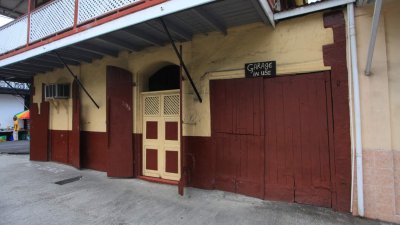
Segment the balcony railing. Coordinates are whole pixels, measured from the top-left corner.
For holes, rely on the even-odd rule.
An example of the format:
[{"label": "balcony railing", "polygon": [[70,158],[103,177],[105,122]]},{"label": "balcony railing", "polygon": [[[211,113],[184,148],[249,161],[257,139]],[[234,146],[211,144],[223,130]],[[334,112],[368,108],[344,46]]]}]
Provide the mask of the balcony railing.
[{"label": "balcony railing", "polygon": [[151,5],[162,1],[146,0],[65,0],[54,0],[40,7],[8,24],[0,28],[0,56],[17,49],[31,45],[45,39],[74,29],[110,15],[147,2]]},{"label": "balcony railing", "polygon": [[4,81],[0,81],[0,88],[12,89],[23,90],[28,90],[30,89],[27,83],[13,82],[9,81],[9,82]]},{"label": "balcony railing", "polygon": [[2,27],[0,27],[0,54],[25,46],[27,43],[28,18],[27,16],[23,16],[18,19],[11,22]]},{"label": "balcony railing", "polygon": [[275,11],[273,12],[280,12],[285,11],[296,8],[324,1],[325,0],[268,0],[272,9]]}]

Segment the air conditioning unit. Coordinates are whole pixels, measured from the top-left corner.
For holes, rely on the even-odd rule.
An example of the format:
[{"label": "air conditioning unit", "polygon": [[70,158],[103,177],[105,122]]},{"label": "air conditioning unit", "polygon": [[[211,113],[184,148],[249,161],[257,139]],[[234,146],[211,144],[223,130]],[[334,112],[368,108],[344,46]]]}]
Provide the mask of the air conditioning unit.
[{"label": "air conditioning unit", "polygon": [[70,84],[68,83],[64,84],[49,84],[45,86],[45,100],[54,99],[66,99],[70,98]]}]

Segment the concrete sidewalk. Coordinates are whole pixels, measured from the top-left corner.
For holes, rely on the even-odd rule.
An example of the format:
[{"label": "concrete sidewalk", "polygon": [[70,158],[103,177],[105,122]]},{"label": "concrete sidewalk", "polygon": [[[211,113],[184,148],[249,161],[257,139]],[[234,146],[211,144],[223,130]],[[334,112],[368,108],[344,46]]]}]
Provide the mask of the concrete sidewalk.
[{"label": "concrete sidewalk", "polygon": [[29,154],[30,150],[30,142],[25,140],[20,140],[22,141],[14,141],[0,142],[0,154],[4,153],[7,154]]},{"label": "concrete sidewalk", "polygon": [[[348,214],[336,213],[329,209],[293,204],[271,202],[218,191],[209,191],[187,188],[185,197],[177,195],[177,187],[173,186],[150,183],[135,179],[113,179],[107,178],[105,173],[88,170],[79,171],[71,167],[54,163],[42,162],[30,162],[27,155],[0,155],[0,224],[8,225],[17,224],[54,224],[63,224],[67,225],[80,224],[160,224],[164,225],[175,224],[188,224],[192,225],[201,224],[269,224],[273,225],[284,224],[308,225],[319,224],[357,224],[370,225],[383,223],[353,217]],[[78,176],[82,176],[81,180],[62,185],[53,184],[54,182]]]}]

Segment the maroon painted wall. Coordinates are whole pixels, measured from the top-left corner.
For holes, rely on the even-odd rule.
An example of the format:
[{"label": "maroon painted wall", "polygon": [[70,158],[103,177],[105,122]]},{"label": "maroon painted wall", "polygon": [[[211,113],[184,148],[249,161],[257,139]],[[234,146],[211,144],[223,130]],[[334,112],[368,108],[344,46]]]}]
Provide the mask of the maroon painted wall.
[{"label": "maroon painted wall", "polygon": [[80,98],[79,87],[77,81],[74,81],[72,85],[72,92],[73,106],[72,125],[72,129],[69,134],[68,164],[69,164],[77,168],[81,168],[81,163],[80,142],[80,117],[81,107]]},{"label": "maroon painted wall", "polygon": [[63,130],[50,130],[50,160],[52,161],[59,162],[64,164],[68,164],[69,160],[68,161],[69,141],[69,131]]},{"label": "maroon painted wall", "polygon": [[49,130],[48,131],[49,123],[49,109],[50,107],[48,102],[41,102],[40,105],[40,115],[39,112],[39,107],[37,103],[31,103],[30,112],[30,134],[31,138],[30,143],[30,160],[41,161],[46,161],[49,159],[48,152]]},{"label": "maroon painted wall", "polygon": [[142,150],[143,136],[144,135],[135,133],[132,138],[133,138],[133,143],[134,165],[134,177],[137,177],[142,176]]},{"label": "maroon painted wall", "polygon": [[106,132],[95,132],[81,131],[81,140],[80,144],[81,154],[82,167],[96,170],[106,172],[107,168],[107,138],[108,136]]},{"label": "maroon painted wall", "polygon": [[201,137],[187,136],[183,136],[183,147],[186,151],[187,164],[188,171],[187,182],[189,186],[197,187],[204,189],[214,189],[215,165],[215,158],[213,153],[211,137]]},{"label": "maroon painted wall", "polygon": [[324,62],[326,66],[331,66],[332,92],[333,109],[332,107],[334,130],[333,138],[334,140],[334,148],[335,150],[333,159],[336,166],[335,173],[335,185],[337,196],[333,201],[334,208],[340,211],[348,212],[350,211],[351,181],[351,151],[350,128],[349,107],[348,76],[346,56],[346,27],[343,12],[341,11],[335,11],[324,14],[324,26],[327,28],[332,28],[334,36],[334,44],[323,46],[323,52]]}]

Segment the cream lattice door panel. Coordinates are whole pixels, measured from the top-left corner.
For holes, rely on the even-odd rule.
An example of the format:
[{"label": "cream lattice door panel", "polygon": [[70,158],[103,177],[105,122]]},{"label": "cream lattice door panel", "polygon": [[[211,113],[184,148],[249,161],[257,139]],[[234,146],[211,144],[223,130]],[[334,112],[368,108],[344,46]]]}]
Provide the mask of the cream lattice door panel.
[{"label": "cream lattice door panel", "polygon": [[143,173],[145,176],[149,176],[172,180],[180,180],[180,98],[179,91],[175,90],[173,91],[168,91],[145,93],[143,95]]}]

